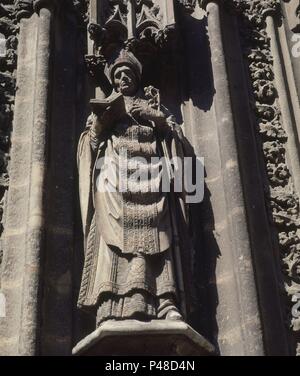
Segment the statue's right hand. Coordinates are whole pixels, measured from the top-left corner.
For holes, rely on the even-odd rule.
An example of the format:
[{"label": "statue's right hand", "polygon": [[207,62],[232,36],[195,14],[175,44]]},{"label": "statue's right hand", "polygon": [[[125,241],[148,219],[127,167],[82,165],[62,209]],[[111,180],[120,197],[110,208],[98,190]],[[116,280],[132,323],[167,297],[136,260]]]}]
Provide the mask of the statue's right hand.
[{"label": "statue's right hand", "polygon": [[100,118],[100,122],[103,128],[106,128],[112,123],[113,119],[113,114],[112,107],[110,106],[108,106],[102,114]]},{"label": "statue's right hand", "polygon": [[111,108],[109,105],[101,115],[98,114],[93,112],[91,116],[92,116],[92,129],[98,136],[103,130],[107,129],[112,121],[112,113]]}]

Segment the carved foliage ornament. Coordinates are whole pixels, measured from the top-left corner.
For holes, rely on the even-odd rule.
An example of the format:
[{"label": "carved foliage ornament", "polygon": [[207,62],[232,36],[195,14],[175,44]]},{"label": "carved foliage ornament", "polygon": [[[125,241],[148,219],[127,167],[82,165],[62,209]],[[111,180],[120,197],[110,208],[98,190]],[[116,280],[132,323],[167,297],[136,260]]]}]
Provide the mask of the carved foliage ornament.
[{"label": "carved foliage ornament", "polygon": [[38,12],[42,7],[49,6],[54,4],[56,0],[16,0],[15,3],[15,8],[17,13],[17,17],[19,20],[23,18],[28,18],[32,15],[33,11],[34,11]]},{"label": "carved foliage ornament", "polygon": [[15,11],[16,9],[18,19],[30,17],[33,11],[33,0],[16,0],[15,3]]},{"label": "carved foliage ornament", "polygon": [[253,1],[234,1],[235,6],[245,15],[242,27],[245,44],[245,54],[252,84],[253,96],[253,108],[256,114],[258,128],[262,141],[267,175],[269,186],[265,189],[266,195],[266,201],[269,203],[272,223],[274,223],[276,229],[281,255],[282,268],[284,276],[285,288],[288,298],[289,314],[289,325],[295,334],[296,343],[300,333],[300,314],[297,318],[292,315],[292,308],[294,304],[294,297],[300,293],[300,222],[299,199],[296,193],[286,159],[286,148],[287,136],[282,126],[282,117],[278,100],[278,96],[274,81],[273,62],[270,45],[270,41],[266,31],[265,16],[271,12],[275,14],[279,12],[279,1],[272,0],[268,1]]},{"label": "carved foliage ornament", "polygon": [[232,3],[233,7],[237,10],[242,12],[250,21],[255,23],[260,24],[268,14],[278,14],[280,11],[280,0],[223,0],[228,4]]},{"label": "carved foliage ornament", "polygon": [[89,2],[91,0],[15,0],[14,5],[15,3],[15,9],[17,16],[19,20],[23,18],[29,18],[35,10],[37,13],[42,7],[46,7],[58,5],[72,5],[76,11],[79,17],[80,21],[87,23],[87,17]]}]

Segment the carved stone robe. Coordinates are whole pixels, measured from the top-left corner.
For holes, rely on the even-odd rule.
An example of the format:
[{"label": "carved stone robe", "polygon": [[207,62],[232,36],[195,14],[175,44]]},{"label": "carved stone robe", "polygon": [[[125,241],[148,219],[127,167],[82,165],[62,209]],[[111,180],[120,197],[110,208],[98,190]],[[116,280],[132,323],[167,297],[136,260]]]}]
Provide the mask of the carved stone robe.
[{"label": "carved stone robe", "polygon": [[[179,275],[178,262],[174,258],[174,236],[171,215],[175,208],[170,205],[170,194],[161,192],[161,173],[137,183],[136,178],[131,182],[131,175],[135,173],[137,168],[148,171],[153,157],[163,157],[163,150],[154,126],[151,122],[139,123],[129,116],[114,125],[109,136],[100,140],[94,140],[91,131],[88,127],[81,136],[78,148],[78,162],[80,186],[80,200],[85,243],[85,261],[78,303],[81,308],[96,308],[98,324],[110,318],[122,319],[140,316],[143,320],[164,317],[169,306],[179,305],[178,282]],[[179,154],[180,144],[177,134],[169,127],[168,136],[170,153]],[[125,172],[126,189],[120,193],[118,179]],[[118,159],[124,150],[127,154],[127,166],[121,166],[125,158]],[[114,189],[101,189],[101,184],[105,184]],[[136,157],[142,157],[143,161],[139,163]],[[156,171],[163,167],[158,165]]]}]

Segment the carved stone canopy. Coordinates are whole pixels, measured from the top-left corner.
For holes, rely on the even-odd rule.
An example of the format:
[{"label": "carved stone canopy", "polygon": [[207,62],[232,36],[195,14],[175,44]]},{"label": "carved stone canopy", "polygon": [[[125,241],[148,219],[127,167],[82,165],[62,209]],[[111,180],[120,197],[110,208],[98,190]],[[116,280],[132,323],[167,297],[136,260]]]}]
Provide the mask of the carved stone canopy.
[{"label": "carved stone canopy", "polygon": [[174,28],[175,24],[174,4],[173,1],[165,0],[161,1],[155,0],[104,0],[99,4],[92,0],[91,5],[89,33],[91,38],[94,42],[95,52],[100,49],[102,54],[106,55],[114,43],[118,44],[122,43],[126,45],[138,42],[150,43],[155,46],[159,45],[166,36],[169,30]]},{"label": "carved stone canopy", "polygon": [[175,9],[173,0],[104,0],[100,2],[91,0],[90,5],[90,20],[88,28],[89,36],[91,41],[88,55],[86,58],[88,69],[92,76],[97,80],[98,72],[103,70],[106,63],[114,54],[117,49],[124,48],[134,53],[142,62],[147,60],[148,57],[158,53],[163,47],[164,51],[174,42],[175,30]]}]

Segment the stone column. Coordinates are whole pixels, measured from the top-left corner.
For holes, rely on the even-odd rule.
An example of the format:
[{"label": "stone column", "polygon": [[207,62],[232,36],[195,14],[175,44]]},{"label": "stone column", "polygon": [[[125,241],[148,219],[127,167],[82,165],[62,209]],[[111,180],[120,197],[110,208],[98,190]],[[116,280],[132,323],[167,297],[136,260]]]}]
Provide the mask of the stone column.
[{"label": "stone column", "polygon": [[297,13],[297,8],[300,2],[296,0],[290,0],[289,2],[285,2],[283,6],[283,12],[284,16],[283,21],[285,28],[286,35],[288,47],[290,54],[291,62],[295,84],[299,102],[300,94],[300,46],[299,44],[300,40],[299,36],[300,30],[300,17]]},{"label": "stone column", "polygon": [[221,6],[219,0],[202,3],[203,8],[207,11],[208,33],[210,47],[214,89],[215,93],[213,103],[219,148],[222,185],[224,193],[224,214],[223,227],[224,237],[228,239],[226,245],[220,250],[222,254],[218,261],[217,283],[219,299],[218,325],[219,329],[221,354],[228,355],[263,355],[264,352],[257,294],[256,290],[249,235],[247,223],[239,163],[235,130],[229,86],[229,80],[226,68],[225,55],[222,39]]},{"label": "stone column", "polygon": [[[8,195],[6,218],[6,227],[4,235],[4,249],[2,287],[7,300],[7,318],[1,322],[0,331],[1,354],[14,355],[33,355],[37,353],[39,338],[39,292],[41,268],[44,244],[44,189],[46,162],[46,140],[48,117],[50,40],[53,1],[28,1],[17,3],[20,21],[17,80],[17,90],[15,104],[15,114],[13,128],[10,173],[10,184]],[[36,13],[33,13],[33,5]]]},{"label": "stone column", "polygon": [[51,31],[51,21],[54,1],[47,1],[35,0],[34,7],[39,16],[37,23],[38,36],[37,40],[36,71],[34,93],[32,140],[30,176],[30,186],[25,248],[25,265],[23,281],[23,292],[21,320],[21,326],[19,346],[19,353],[23,355],[34,355],[37,348],[39,325],[39,314],[38,299],[41,270],[41,261],[43,257],[45,224],[44,201],[46,162],[46,147],[48,116],[49,86],[49,63],[51,47],[50,45]]}]

